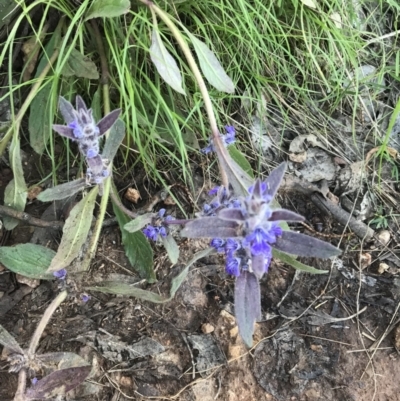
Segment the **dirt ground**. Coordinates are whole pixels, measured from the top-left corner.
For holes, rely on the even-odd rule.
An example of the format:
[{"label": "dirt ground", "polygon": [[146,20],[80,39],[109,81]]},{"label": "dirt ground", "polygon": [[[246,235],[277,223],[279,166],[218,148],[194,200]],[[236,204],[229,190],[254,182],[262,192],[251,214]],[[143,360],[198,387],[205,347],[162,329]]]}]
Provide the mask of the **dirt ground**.
[{"label": "dirt ground", "polygon": [[[378,272],[383,248],[374,242],[361,244],[354,236],[344,237],[340,246],[346,253],[336,261],[302,260],[316,267],[331,271],[325,275],[298,273],[278,261],[274,261],[267,276],[262,281],[262,300],[263,320],[256,325],[253,348],[248,351],[239,337],[233,310],[234,281],[225,274],[222,260],[218,254],[202,259],[192,267],[189,275],[171,302],[160,305],[129,298],[90,291],[91,299],[85,304],[79,299],[87,285],[129,273],[135,283],[140,279],[132,273],[121,244],[120,232],[116,225],[103,230],[96,258],[87,277],[70,276],[66,281],[72,295],[55,313],[40,343],[39,352],[72,351],[84,357],[93,367],[90,377],[84,384],[68,395],[67,400],[98,401],[147,400],[212,401],[266,400],[288,401],[349,400],[360,401],[400,401],[400,380],[399,357],[400,333],[397,316],[400,292],[399,269],[391,262],[385,271]],[[0,322],[22,346],[26,346],[44,310],[59,290],[60,283],[43,281],[35,289],[17,282],[14,274],[4,270],[0,272]],[[194,241],[180,241],[181,261],[173,267],[162,248],[155,247],[157,283],[141,287],[162,294],[168,294],[171,281],[182,269],[186,261],[204,245]],[[318,217],[323,239],[339,230],[331,220],[313,208],[306,199],[298,203],[299,212],[307,212],[310,221]],[[0,373],[0,401],[13,400],[18,376],[7,372],[7,366],[3,361]],[[34,228],[19,226],[10,234],[3,233],[3,243],[8,245],[30,241],[35,232]],[[396,257],[396,243],[394,239],[390,251]],[[301,226],[292,228],[314,235]],[[361,269],[366,257],[369,261],[365,269]],[[332,237],[330,241],[337,244],[338,238]],[[30,210],[38,212],[33,203]]]}]

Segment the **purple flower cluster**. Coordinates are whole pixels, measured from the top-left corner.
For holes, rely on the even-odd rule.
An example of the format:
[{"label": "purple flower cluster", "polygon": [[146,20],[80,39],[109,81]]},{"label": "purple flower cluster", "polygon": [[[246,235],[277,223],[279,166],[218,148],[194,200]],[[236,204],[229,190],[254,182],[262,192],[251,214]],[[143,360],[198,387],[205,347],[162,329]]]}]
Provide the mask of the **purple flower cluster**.
[{"label": "purple flower cluster", "polygon": [[[260,192],[258,197],[254,196],[254,186],[249,189],[249,196],[241,201],[237,199],[230,200],[226,188],[223,192],[226,198],[221,209],[225,209],[224,213],[228,220],[240,221],[242,228],[241,238],[212,238],[210,245],[215,248],[218,252],[226,254],[226,272],[231,275],[238,277],[242,270],[248,270],[250,265],[256,261],[258,273],[260,277],[267,272],[272,258],[272,249],[271,245],[275,243],[278,237],[282,235],[282,230],[278,223],[269,221],[272,215],[272,211],[269,206],[271,199],[265,190]],[[265,183],[256,183],[262,187],[265,187]],[[298,216],[300,221],[303,218]],[[231,209],[231,213],[227,210]]]},{"label": "purple flower cluster", "polygon": [[88,167],[86,175],[87,184],[101,184],[105,177],[109,176],[108,164],[108,160],[102,158],[100,151],[100,138],[109,130],[119,117],[121,110],[117,109],[111,112],[96,123],[94,119],[92,110],[88,109],[81,96],[76,96],[76,110],[69,101],[60,96],[59,109],[65,120],[68,125],[53,125],[53,129],[59,134],[72,140],[78,143],[78,147],[82,155],[85,157]]},{"label": "purple flower cluster", "polygon": [[166,222],[173,220],[172,216],[166,215],[165,217],[166,209],[160,209],[155,218],[153,218],[152,224],[148,224],[142,231],[145,236],[149,239],[155,242],[161,237],[165,238],[168,234],[168,228]]},{"label": "purple flower cluster", "polygon": [[283,231],[279,222],[290,221],[295,222],[304,220],[304,218],[296,213],[283,209],[272,209],[271,203],[278,189],[284,175],[287,164],[283,163],[269,175],[266,181],[258,180],[249,188],[247,197],[234,198],[227,188],[220,187],[211,191],[217,195],[211,203],[206,205],[196,219],[187,223],[181,233],[182,236],[194,238],[208,237],[212,238],[211,244],[217,251],[226,255],[226,273],[239,277],[245,271],[255,275],[258,280],[267,272],[271,261],[273,248],[292,254],[302,256],[328,257],[341,252],[329,244],[305,235],[291,231]]},{"label": "purple flower cluster", "polygon": [[210,190],[208,194],[211,196],[215,195],[215,196],[210,203],[206,203],[203,205],[203,209],[199,216],[215,216],[218,211],[223,208],[236,208],[241,206],[241,202],[238,199],[231,197],[229,192],[222,186],[217,186]]},{"label": "purple flower cluster", "polygon": [[[225,126],[226,134],[224,135],[220,134],[220,136],[224,145],[227,146],[233,144],[235,141],[235,128],[232,126]],[[200,150],[203,154],[207,154],[215,151],[213,141],[210,137],[208,146]]]}]

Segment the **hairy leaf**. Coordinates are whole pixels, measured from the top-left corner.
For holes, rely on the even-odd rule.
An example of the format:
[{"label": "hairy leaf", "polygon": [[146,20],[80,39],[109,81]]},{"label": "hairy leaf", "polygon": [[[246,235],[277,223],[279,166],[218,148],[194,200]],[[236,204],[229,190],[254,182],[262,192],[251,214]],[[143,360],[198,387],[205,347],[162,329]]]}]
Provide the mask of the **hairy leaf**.
[{"label": "hairy leaf", "polygon": [[105,145],[102,153],[102,157],[107,160],[112,161],[114,158],[125,136],[125,123],[121,119],[117,119],[115,123],[111,128],[110,135],[107,137]]},{"label": "hairy leaf", "polygon": [[121,112],[121,109],[115,109],[102,118],[97,124],[97,126],[99,129],[99,136],[101,136],[105,134],[116,122]]},{"label": "hairy leaf", "polygon": [[273,247],[279,250],[292,255],[323,258],[327,258],[341,254],[341,250],[328,243],[304,234],[298,233],[291,231],[283,231],[281,237],[279,237]]},{"label": "hairy leaf", "polygon": [[243,271],[240,276],[236,279],[234,300],[235,310],[235,314],[237,321],[240,335],[248,347],[251,347],[253,341],[252,337],[254,330],[254,323],[261,318],[261,303],[259,283],[258,280],[254,274],[247,271]]},{"label": "hairy leaf", "polygon": [[271,216],[269,219],[271,221],[280,221],[299,222],[304,221],[304,217],[294,212],[284,209],[274,209]]},{"label": "hairy leaf", "polygon": [[200,67],[204,75],[209,83],[215,88],[220,91],[228,93],[234,93],[235,90],[234,85],[230,77],[226,73],[215,55],[207,46],[206,44],[202,42],[193,35],[186,31],[189,37],[192,42],[199,61]]},{"label": "hairy leaf", "polygon": [[[30,106],[29,122],[28,120],[30,144],[35,151],[36,152],[41,155],[44,151],[49,139],[51,135],[52,123],[52,119],[54,113],[51,102],[51,97],[52,85],[47,83],[36,95]],[[61,30],[56,29],[52,35],[49,41],[44,48],[43,54],[37,67],[35,77],[38,78],[48,63],[53,52],[61,37]]]},{"label": "hairy leaf", "polygon": [[68,124],[69,124],[75,120],[74,108],[72,104],[62,96],[59,96],[59,110],[63,117],[67,125]]},{"label": "hairy leaf", "polygon": [[64,65],[61,73],[66,77],[70,77],[72,76],[81,78],[94,79],[99,79],[99,74],[95,63],[88,57],[84,55],[76,49],[72,49],[70,53],[66,63]]},{"label": "hairy leaf", "polygon": [[287,167],[287,163],[281,163],[278,167],[271,171],[271,172],[265,181],[267,185],[267,193],[273,198],[274,198],[280,186],[285,173]]},{"label": "hairy leaf", "polygon": [[325,274],[330,273],[328,272],[330,271],[317,269],[310,266],[304,264],[298,261],[292,256],[286,253],[285,253],[273,248],[272,253],[273,253],[273,257],[291,266],[297,270],[298,270],[313,274]]},{"label": "hairy leaf", "polygon": [[36,355],[36,358],[45,364],[47,368],[54,368],[54,370],[64,369],[81,366],[87,366],[87,362],[83,358],[76,354],[71,352],[53,352],[38,355]]},{"label": "hairy leaf", "polygon": [[180,251],[178,245],[170,233],[167,237],[163,237],[162,240],[164,246],[168,254],[168,256],[170,260],[173,264],[176,264],[179,258]]},{"label": "hairy leaf", "polygon": [[150,49],[150,55],[151,59],[160,75],[165,81],[168,84],[176,91],[182,94],[186,94],[182,86],[182,76],[179,68],[175,60],[165,47],[158,32],[156,28],[154,28],[152,34],[152,43]]},{"label": "hairy leaf", "polygon": [[47,272],[51,262],[55,255],[54,251],[43,246],[29,243],[25,244],[21,244],[11,247],[0,247],[0,263],[4,265],[8,269],[13,272],[30,278],[50,280],[54,278],[52,274]]},{"label": "hairy leaf", "polygon": [[129,260],[132,267],[138,272],[141,277],[146,279],[150,283],[156,282],[156,277],[153,266],[153,251],[149,243],[143,233],[139,231],[133,232],[129,232],[123,228],[129,224],[130,219],[113,203],[113,209],[118,221],[121,232],[123,246],[124,244],[125,253]]},{"label": "hairy leaf", "polygon": [[226,208],[221,210],[217,213],[218,218],[223,220],[234,221],[238,222],[239,224],[245,220],[245,218],[241,209],[230,208]]},{"label": "hairy leaf", "polygon": [[234,146],[228,146],[228,151],[231,157],[249,177],[254,178],[254,175],[253,170],[248,160],[248,158]]},{"label": "hairy leaf", "polygon": [[[9,158],[14,177],[6,187],[4,197],[4,204],[18,211],[23,211],[25,207],[27,194],[27,189],[24,178],[20,152],[20,142],[18,136],[14,135],[11,144],[9,154]],[[20,220],[18,220],[4,215],[3,220],[4,226],[7,230],[11,230],[17,226]]]},{"label": "hairy leaf", "polygon": [[71,197],[78,192],[84,189],[86,185],[86,178],[81,178],[83,179],[78,179],[67,183],[58,185],[55,187],[47,189],[39,194],[36,198],[43,202],[48,202],[56,200],[60,200]]},{"label": "hairy leaf", "polygon": [[31,147],[40,155],[42,154],[50,137],[52,127],[50,118],[50,114],[52,110],[51,103],[51,85],[47,85],[39,91],[36,95],[30,106],[29,123],[28,121],[29,133],[29,139]]},{"label": "hairy leaf", "polygon": [[223,220],[216,217],[204,217],[193,220],[186,224],[183,230],[181,230],[181,236],[191,238],[233,238],[238,236],[237,229],[240,226],[234,221]]},{"label": "hairy leaf", "polygon": [[63,235],[56,255],[52,261],[50,266],[47,272],[53,272],[68,267],[71,262],[77,257],[83,244],[86,242],[93,217],[93,210],[95,205],[96,197],[98,193],[98,186],[95,186],[78,204],[74,206],[69,215],[63,228]]},{"label": "hairy leaf", "polygon": [[0,344],[12,351],[12,352],[17,353],[22,355],[25,353],[24,352],[18,343],[15,339],[4,327],[0,325]]},{"label": "hairy leaf", "polygon": [[128,220],[130,221],[124,225],[123,229],[131,233],[136,232],[140,230],[146,226],[146,225],[151,223],[153,219],[156,215],[156,213],[146,213],[144,214],[139,216],[132,220]]},{"label": "hairy leaf", "polygon": [[26,392],[25,398],[27,401],[34,400],[49,399],[58,395],[63,395],[80,385],[87,378],[91,371],[91,366],[87,365],[85,366],[81,366],[58,370],[51,373],[40,380],[30,388]]},{"label": "hairy leaf", "polygon": [[130,8],[130,0],[94,0],[90,8],[87,13],[85,20],[88,20],[94,18],[108,18],[117,17],[127,13]]}]

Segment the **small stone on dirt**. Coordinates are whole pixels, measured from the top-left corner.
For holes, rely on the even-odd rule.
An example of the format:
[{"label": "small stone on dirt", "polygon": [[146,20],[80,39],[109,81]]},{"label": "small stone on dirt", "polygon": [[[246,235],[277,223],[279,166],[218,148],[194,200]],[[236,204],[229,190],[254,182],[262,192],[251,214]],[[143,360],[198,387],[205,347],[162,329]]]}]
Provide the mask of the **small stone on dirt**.
[{"label": "small stone on dirt", "polygon": [[40,280],[38,279],[34,279],[23,276],[19,274],[16,274],[16,278],[19,283],[28,285],[29,287],[34,288],[38,287],[40,284]]},{"label": "small stone on dirt", "polygon": [[201,331],[205,334],[207,334],[212,333],[215,329],[213,325],[212,327],[212,325],[208,323],[203,323],[201,327]]}]

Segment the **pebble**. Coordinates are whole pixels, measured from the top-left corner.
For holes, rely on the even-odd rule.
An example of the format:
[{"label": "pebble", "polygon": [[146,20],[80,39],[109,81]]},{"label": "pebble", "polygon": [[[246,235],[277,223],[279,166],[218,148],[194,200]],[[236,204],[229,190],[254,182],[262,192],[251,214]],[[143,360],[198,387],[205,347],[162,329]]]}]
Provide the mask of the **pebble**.
[{"label": "pebble", "polygon": [[214,326],[208,323],[204,323],[203,325],[202,323],[201,330],[204,334],[208,334],[214,332],[215,329]]}]

